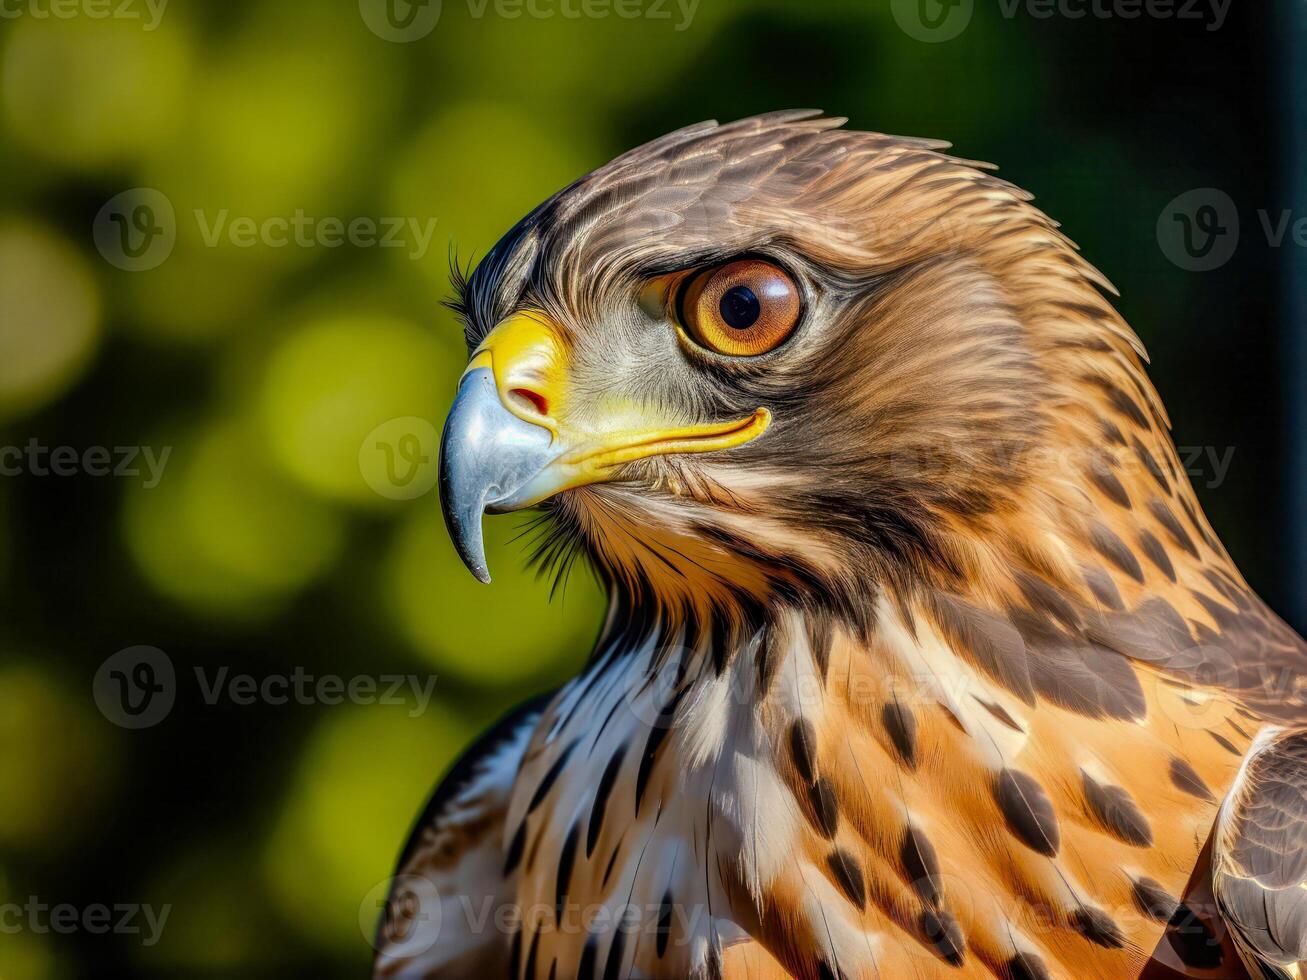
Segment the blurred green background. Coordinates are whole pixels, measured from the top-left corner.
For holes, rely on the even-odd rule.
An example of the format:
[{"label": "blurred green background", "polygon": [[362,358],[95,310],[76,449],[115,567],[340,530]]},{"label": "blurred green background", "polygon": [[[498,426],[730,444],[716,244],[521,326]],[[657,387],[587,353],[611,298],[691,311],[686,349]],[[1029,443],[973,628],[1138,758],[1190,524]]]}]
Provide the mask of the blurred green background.
[{"label": "blurred green background", "polygon": [[[48,0],[6,0],[0,36],[0,447],[90,448],[148,447],[163,470],[130,476],[43,475],[25,454],[0,481],[0,902],[170,906],[162,936],[47,932],[0,918],[0,980],[131,973],[148,976],[362,976],[367,966],[368,891],[385,878],[424,796],[461,746],[503,709],[575,671],[597,630],[602,598],[585,573],[555,597],[525,569],[521,518],[490,520],[491,587],[475,584],[448,546],[431,481],[434,441],[466,354],[446,299],[451,250],[472,261],[544,196],[638,142],[700,119],[814,105],[869,129],[944,138],[1031,190],[1123,292],[1122,309],[1147,342],[1181,444],[1236,449],[1225,482],[1196,481],[1208,513],[1254,584],[1283,610],[1293,597],[1282,530],[1288,491],[1281,255],[1248,234],[1230,263],[1205,274],[1178,268],[1159,249],[1156,225],[1169,201],[1191,188],[1220,187],[1246,216],[1289,206],[1275,29],[1265,11],[1242,4],[1214,31],[1210,21],[1003,16],[997,0],[978,0],[966,31],[938,44],[911,37],[885,1],[635,3],[628,19],[607,4],[541,0],[532,8],[469,0],[385,11],[371,1],[112,3],[139,16],[92,16],[94,0],[52,17]],[[423,712],[411,692],[402,704],[208,704],[194,668],[237,675],[435,676],[435,697]],[[163,649],[176,671],[175,706],[157,725],[132,731],[97,709],[92,687],[106,657],[140,643]],[[402,224],[394,248],[370,241],[357,219]]]}]

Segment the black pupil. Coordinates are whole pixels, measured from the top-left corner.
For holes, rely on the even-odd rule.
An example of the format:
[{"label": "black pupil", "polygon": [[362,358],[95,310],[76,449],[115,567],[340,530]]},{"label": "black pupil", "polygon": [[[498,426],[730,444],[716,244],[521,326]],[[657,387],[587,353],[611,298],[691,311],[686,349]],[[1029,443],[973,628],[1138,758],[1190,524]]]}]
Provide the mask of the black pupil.
[{"label": "black pupil", "polygon": [[756,323],[761,313],[760,303],[754,292],[747,286],[740,285],[731,288],[722,296],[719,306],[723,320],[729,327],[739,330],[748,329]]}]

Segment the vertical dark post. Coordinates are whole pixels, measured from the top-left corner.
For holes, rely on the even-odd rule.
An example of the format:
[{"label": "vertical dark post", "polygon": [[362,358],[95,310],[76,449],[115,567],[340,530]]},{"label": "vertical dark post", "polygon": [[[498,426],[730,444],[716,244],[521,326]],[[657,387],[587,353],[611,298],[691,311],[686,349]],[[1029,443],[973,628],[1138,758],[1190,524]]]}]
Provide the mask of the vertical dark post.
[{"label": "vertical dark post", "polygon": [[[1285,456],[1288,479],[1287,508],[1289,559],[1289,605],[1286,612],[1299,630],[1307,629],[1307,250],[1287,242],[1280,255],[1283,287],[1281,328],[1284,356],[1287,416]],[[1295,220],[1307,217],[1307,0],[1279,0],[1279,54],[1283,99],[1281,118],[1283,155],[1281,177],[1285,198],[1283,206],[1290,208]]]}]

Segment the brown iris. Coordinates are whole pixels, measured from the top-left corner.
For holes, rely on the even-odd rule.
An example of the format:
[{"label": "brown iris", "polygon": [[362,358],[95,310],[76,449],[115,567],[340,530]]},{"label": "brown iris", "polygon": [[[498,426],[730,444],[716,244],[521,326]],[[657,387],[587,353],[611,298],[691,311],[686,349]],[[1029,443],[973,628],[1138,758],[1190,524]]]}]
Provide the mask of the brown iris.
[{"label": "brown iris", "polygon": [[712,351],[729,356],[755,356],[773,350],[790,335],[799,321],[802,305],[797,285],[784,270],[768,262],[757,259],[742,259],[696,273],[685,282],[678,303],[681,324],[695,341]]}]

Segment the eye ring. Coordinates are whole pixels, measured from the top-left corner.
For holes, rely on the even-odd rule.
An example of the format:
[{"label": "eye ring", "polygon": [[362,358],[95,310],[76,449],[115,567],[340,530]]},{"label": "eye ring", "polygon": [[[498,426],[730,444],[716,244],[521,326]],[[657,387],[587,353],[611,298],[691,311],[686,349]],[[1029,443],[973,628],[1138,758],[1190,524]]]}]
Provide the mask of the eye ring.
[{"label": "eye ring", "polygon": [[774,350],[792,334],[801,317],[803,304],[798,286],[786,271],[773,263],[757,258],[745,258],[700,271],[688,277],[679,292],[676,307],[678,321],[687,334],[698,344],[716,353],[736,357],[758,356]]}]

